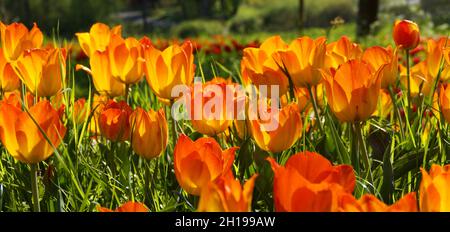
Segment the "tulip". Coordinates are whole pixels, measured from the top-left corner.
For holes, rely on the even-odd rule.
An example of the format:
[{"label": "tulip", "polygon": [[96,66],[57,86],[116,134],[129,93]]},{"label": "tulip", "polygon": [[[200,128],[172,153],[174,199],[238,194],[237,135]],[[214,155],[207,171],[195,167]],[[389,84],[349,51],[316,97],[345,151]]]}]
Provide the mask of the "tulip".
[{"label": "tulip", "polygon": [[5,59],[2,49],[0,47],[0,95],[3,93],[7,92],[11,92],[20,88],[20,80],[16,73],[15,72],[12,65]]},{"label": "tulip", "polygon": [[233,177],[232,173],[227,174],[229,175],[222,176],[218,178],[214,181],[209,183],[201,192],[198,208],[198,211],[203,212],[250,212],[251,209],[253,190],[257,174],[253,175],[242,187],[240,182]]},{"label": "tulip", "polygon": [[89,57],[96,51],[102,52],[106,51],[107,48],[110,43],[112,35],[121,35],[121,27],[120,25],[113,27],[115,28],[110,29],[110,27],[102,23],[96,23],[90,28],[90,32],[76,33],[80,46],[86,55]]},{"label": "tulip", "polygon": [[350,165],[342,165],[334,166],[324,157],[316,153],[306,151],[295,154],[288,159],[284,167],[277,164],[273,158],[269,157],[268,159],[274,172],[274,184],[273,186],[275,210],[279,212],[308,211],[337,211],[340,198],[346,194],[351,194],[355,188],[356,179],[353,169]]},{"label": "tulip", "polygon": [[445,49],[450,49],[450,45],[447,44],[447,37],[443,37],[438,40],[429,39],[427,42],[427,50],[426,65],[428,69],[428,74],[432,77],[437,79],[439,72],[441,68],[441,63],[444,62],[444,65],[441,71],[439,79],[443,81],[447,81],[450,77],[450,65],[445,64]]},{"label": "tulip", "polygon": [[194,195],[200,195],[202,190],[209,182],[214,180],[221,176],[230,172],[235,156],[236,147],[230,148],[224,151],[223,151],[218,143],[213,138],[201,138],[195,141],[195,142],[185,135],[181,134],[174,149],[174,169],[177,180],[181,187],[187,192]]},{"label": "tulip", "polygon": [[67,55],[65,49],[54,48],[50,48],[45,50],[39,49],[27,50],[19,57],[15,65],[17,70],[17,74],[31,92],[35,95],[41,97],[48,97],[56,95],[61,90],[63,81],[65,80],[66,72],[66,59]]},{"label": "tulip", "polygon": [[29,31],[26,26],[20,23],[13,23],[9,25],[5,25],[0,22],[0,33],[2,49],[3,55],[7,62],[12,62],[18,59],[25,50],[36,48],[41,48],[43,41],[43,35],[39,28],[34,24],[32,29]]},{"label": "tulip", "polygon": [[111,73],[114,78],[119,81],[123,83],[128,85],[137,83],[142,79],[143,75],[143,70],[141,54],[141,46],[139,41],[132,37],[125,39],[125,40],[118,35],[112,35],[111,41],[108,48],[111,68]]},{"label": "tulip", "polygon": [[113,210],[99,206],[97,206],[97,210],[100,212],[149,212],[149,210],[143,203],[135,202],[131,202],[131,201],[123,204],[119,207],[114,210]]},{"label": "tulip", "polygon": [[130,123],[132,127],[131,141],[133,150],[139,155],[147,159],[151,159],[156,157],[160,155],[162,151],[164,151],[167,145],[168,141],[168,128],[164,110],[155,111],[151,110],[147,112],[140,108],[138,108],[130,115]]},{"label": "tulip", "polygon": [[352,60],[343,64],[335,71],[331,72],[331,74],[325,72],[325,83],[327,94],[327,99],[331,109],[337,118],[342,122],[351,122],[364,121],[372,115],[377,106],[381,83],[380,72],[374,72],[372,68],[365,62],[356,60]]},{"label": "tulip", "polygon": [[88,116],[88,111],[85,98],[80,98],[74,102],[72,109],[72,115],[74,122],[74,123],[79,125],[84,123]]},{"label": "tulip", "polygon": [[252,136],[257,144],[261,149],[275,153],[283,151],[291,147],[302,135],[302,123],[300,111],[298,105],[294,103],[291,103],[275,113],[270,113],[270,125],[275,125],[276,129],[272,130],[268,126],[267,120],[256,119],[254,120],[250,119],[251,130]]},{"label": "tulip", "polygon": [[393,106],[392,99],[390,96],[389,92],[383,89],[380,89],[380,95],[377,107],[373,114],[371,115],[376,116],[377,116],[381,118],[387,118],[392,111],[393,110]]},{"label": "tulip", "polygon": [[92,114],[92,117],[89,122],[89,131],[95,135],[96,135],[100,134],[100,130],[98,121],[101,113],[106,105],[108,104],[109,100],[106,96],[98,95],[94,95],[93,100],[92,106],[90,114]]},{"label": "tulip", "polygon": [[432,165],[430,171],[428,172],[421,168],[422,176],[422,180],[420,184],[419,191],[419,207],[422,212],[450,212],[450,165],[440,166],[436,165]]},{"label": "tulip", "polygon": [[396,45],[400,48],[409,50],[414,48],[417,47],[420,41],[420,35],[419,28],[417,24],[409,20],[397,20],[395,23],[393,30],[393,37]]},{"label": "tulip", "polygon": [[325,67],[337,69],[341,64],[345,63],[350,60],[356,59],[360,59],[363,53],[362,48],[357,44],[350,41],[347,36],[342,36],[339,40],[331,43],[327,45],[327,50],[325,60]]},{"label": "tulip", "polygon": [[440,86],[439,97],[439,103],[441,111],[442,114],[447,122],[450,122],[450,88],[447,86],[449,85],[442,85]]},{"label": "tulip", "polygon": [[381,76],[381,88],[386,89],[390,86],[392,86],[396,83],[397,79],[398,71],[398,61],[396,51],[393,51],[391,47],[385,48],[377,46],[369,48],[365,50],[362,56],[362,60],[366,61],[375,71],[379,71]]},{"label": "tulip", "polygon": [[[417,97],[421,93],[427,96],[429,95],[435,82],[435,78],[429,74],[426,61],[423,61],[413,66],[410,70],[410,93],[411,97]],[[407,86],[407,71],[404,66],[400,66],[400,81],[403,86]]]},{"label": "tulip", "polygon": [[279,87],[279,95],[282,96],[288,91],[289,85],[289,81],[277,63],[272,56],[278,49],[287,49],[287,44],[278,36],[273,36],[264,41],[259,48],[252,48],[254,47],[245,48],[243,52],[243,57],[241,61],[241,72],[244,84],[249,84],[250,80],[258,88],[262,85],[267,86],[267,96],[271,97],[271,86],[274,85]]},{"label": "tulip", "polygon": [[173,86],[182,85],[190,85],[194,78],[195,69],[193,51],[192,42],[186,41],[181,46],[177,44],[171,46],[162,51],[157,49],[151,45],[144,44],[144,56],[145,62],[144,69],[147,81],[150,87],[157,96],[164,99],[171,100],[179,96],[172,96],[171,94]]},{"label": "tulip", "polygon": [[[60,119],[60,115],[50,104],[46,99],[29,108],[28,113],[23,111],[18,107],[5,102],[0,102],[0,138],[3,145],[14,158],[22,162],[30,164],[36,164],[50,157],[54,151],[54,148],[58,147],[65,135],[66,129]],[[44,138],[47,137],[51,144]],[[46,135],[42,134],[41,129]]]},{"label": "tulip", "polygon": [[20,92],[16,91],[12,92],[10,92],[5,94],[2,102],[5,103],[7,103],[21,109],[22,108],[22,104],[27,108],[29,108],[34,105],[34,96],[29,92],[26,93],[25,98],[26,99],[22,99],[22,95]]},{"label": "tulip", "polygon": [[81,70],[85,71],[91,75],[93,80],[94,86],[98,93],[112,97],[123,96],[125,93],[125,84],[122,83],[113,78],[111,73],[109,56],[107,51],[102,52],[96,51],[90,56],[90,65],[91,69],[88,68],[82,65],[77,65],[75,70]]},{"label": "tulip", "polygon": [[[232,105],[228,105],[227,98],[227,91],[234,91],[223,79],[219,81],[217,78],[204,84],[199,91],[190,91],[191,100],[190,109],[192,126],[196,131],[209,136],[213,136],[223,132],[231,125],[233,117],[231,110]],[[230,102],[230,103],[234,103],[235,99],[232,99]],[[201,105],[196,105],[198,101]]]},{"label": "tulip", "polygon": [[416,197],[416,193],[412,192],[404,196],[395,203],[389,206],[384,203],[378,199],[374,195],[368,194],[364,195],[357,201],[353,196],[349,194],[341,198],[340,207],[340,211],[347,212],[418,212]]},{"label": "tulip", "polygon": [[323,37],[314,40],[308,37],[303,37],[293,41],[286,50],[280,50],[274,54],[275,57],[279,57],[282,63],[281,66],[285,68],[296,87],[305,87],[316,86],[322,80],[322,75],[319,70],[319,69],[323,68],[325,59],[326,49],[326,39]]},{"label": "tulip", "polygon": [[110,100],[105,106],[99,116],[98,121],[100,131],[102,136],[112,141],[125,141],[130,139],[131,131],[131,125],[129,120],[130,116],[133,112],[130,106],[127,105],[125,101],[117,102]]}]

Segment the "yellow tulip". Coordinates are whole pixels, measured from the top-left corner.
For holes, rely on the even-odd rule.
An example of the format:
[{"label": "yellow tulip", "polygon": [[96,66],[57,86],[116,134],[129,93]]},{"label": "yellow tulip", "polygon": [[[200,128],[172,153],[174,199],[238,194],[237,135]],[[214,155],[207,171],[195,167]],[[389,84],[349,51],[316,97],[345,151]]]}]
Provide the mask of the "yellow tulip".
[{"label": "yellow tulip", "polygon": [[264,150],[274,152],[274,153],[283,151],[291,147],[302,135],[302,121],[298,104],[292,103],[281,108],[278,112],[270,113],[270,124],[276,123],[276,128],[273,130],[269,130],[269,120],[264,120],[258,119],[254,120],[250,120],[251,130],[252,136],[259,147]]},{"label": "yellow tulip", "polygon": [[45,50],[41,49],[34,49],[25,51],[18,59],[15,64],[17,72],[17,74],[30,91],[35,95],[42,97],[47,97],[55,95],[61,90],[63,81],[65,81],[66,71],[66,49],[50,48]]},{"label": "yellow tulip", "polygon": [[[429,95],[433,86],[435,82],[435,78],[429,74],[426,61],[423,61],[411,67],[410,72],[410,76],[411,96],[416,97],[421,93],[427,96]],[[407,86],[407,72],[406,67],[400,65],[400,81],[403,86]]]},{"label": "yellow tulip", "polygon": [[332,71],[331,74],[325,72],[325,82],[327,99],[331,109],[337,118],[342,122],[350,122],[363,121],[369,118],[373,113],[377,107],[379,94],[381,83],[380,72],[374,72],[372,68],[365,62],[357,60],[352,60],[341,65],[336,71]]},{"label": "yellow tulip", "polygon": [[96,51],[104,52],[107,48],[110,43],[112,35],[121,35],[121,25],[116,26],[110,30],[109,26],[102,23],[96,23],[90,28],[90,32],[76,33],[80,46],[86,55],[89,57]]},{"label": "yellow tulip", "polygon": [[151,110],[147,112],[140,108],[138,108],[130,115],[130,123],[132,127],[131,140],[133,150],[139,155],[147,159],[151,159],[156,157],[160,155],[165,149],[167,145],[168,141],[168,128],[166,119],[165,114],[163,109],[156,111]]},{"label": "yellow tulip", "polygon": [[144,44],[144,56],[145,62],[144,69],[147,81],[150,87],[157,96],[164,99],[171,100],[179,96],[171,96],[172,88],[177,85],[190,85],[194,78],[195,69],[192,43],[190,41],[186,41],[181,45],[175,44],[167,48],[163,52],[148,44]]},{"label": "yellow tulip", "polygon": [[[16,159],[22,162],[30,164],[41,162],[51,156],[54,151],[53,146],[58,147],[65,135],[66,129],[60,119],[59,112],[52,108],[49,102],[44,100],[29,108],[30,115],[19,108],[13,105],[3,102],[0,103],[0,138],[3,144],[11,155]],[[38,127],[30,116],[31,115],[45,134],[50,141],[51,145],[46,139]]]},{"label": "yellow tulip", "polygon": [[282,63],[281,66],[284,67],[291,78],[296,87],[301,87],[316,86],[322,80],[322,75],[319,69],[323,68],[325,59],[326,49],[326,39],[323,37],[314,40],[308,37],[303,37],[293,41],[286,50],[280,50],[273,55],[279,58]]},{"label": "yellow tulip", "polygon": [[110,43],[108,49],[111,68],[111,73],[114,78],[119,81],[125,84],[134,84],[140,81],[143,77],[143,61],[141,57],[141,46],[140,42],[136,39],[132,37],[125,39],[125,40],[118,35],[112,35]]},{"label": "yellow tulip", "polygon": [[39,28],[34,24],[32,29],[29,31],[27,27],[20,23],[13,23],[9,25],[5,25],[0,21],[0,31],[2,50],[4,57],[6,61],[11,62],[17,60],[25,50],[36,48],[41,48],[43,41],[43,35]]}]

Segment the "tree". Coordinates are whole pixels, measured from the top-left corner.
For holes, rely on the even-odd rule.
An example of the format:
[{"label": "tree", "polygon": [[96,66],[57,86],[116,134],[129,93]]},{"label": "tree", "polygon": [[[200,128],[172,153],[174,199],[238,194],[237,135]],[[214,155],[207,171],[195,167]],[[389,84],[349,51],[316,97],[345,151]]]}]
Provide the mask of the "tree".
[{"label": "tree", "polygon": [[377,17],[379,5],[379,0],[359,0],[358,10],[357,27],[357,35],[358,37],[362,37],[368,35],[370,32],[370,28],[371,24],[377,20]]}]

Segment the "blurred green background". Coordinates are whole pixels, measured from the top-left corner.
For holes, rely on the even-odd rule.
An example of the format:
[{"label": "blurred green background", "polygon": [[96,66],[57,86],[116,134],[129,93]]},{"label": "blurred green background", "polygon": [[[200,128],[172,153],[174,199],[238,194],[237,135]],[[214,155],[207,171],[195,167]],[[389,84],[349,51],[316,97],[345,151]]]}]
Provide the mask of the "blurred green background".
[{"label": "blurred green background", "polygon": [[304,34],[315,36],[328,34],[333,26],[341,25],[333,34],[337,36],[345,34],[351,37],[364,37],[389,33],[394,20],[398,18],[406,18],[414,20],[421,26],[422,35],[443,34],[448,34],[450,18],[450,0],[444,0],[285,0],[279,1],[267,0],[0,0],[0,19],[6,23],[20,21],[30,25],[35,22],[50,36],[53,31],[66,38],[73,38],[74,32],[87,31],[92,24],[99,21],[109,24],[123,24],[125,34],[132,35],[138,35],[147,34],[153,37],[174,38],[199,37],[219,34],[254,39],[262,39],[267,35],[277,33],[289,38]]}]

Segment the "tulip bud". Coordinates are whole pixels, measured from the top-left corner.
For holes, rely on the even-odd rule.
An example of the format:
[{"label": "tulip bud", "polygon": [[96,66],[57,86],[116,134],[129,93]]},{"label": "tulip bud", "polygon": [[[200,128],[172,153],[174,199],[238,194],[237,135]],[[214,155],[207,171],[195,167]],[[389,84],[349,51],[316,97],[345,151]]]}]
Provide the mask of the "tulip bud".
[{"label": "tulip bud", "polygon": [[417,47],[420,41],[420,35],[419,28],[417,24],[409,20],[400,20],[402,21],[397,20],[395,23],[393,30],[393,37],[395,42],[397,46],[403,49],[407,49],[408,50]]}]

